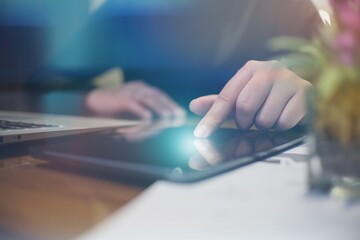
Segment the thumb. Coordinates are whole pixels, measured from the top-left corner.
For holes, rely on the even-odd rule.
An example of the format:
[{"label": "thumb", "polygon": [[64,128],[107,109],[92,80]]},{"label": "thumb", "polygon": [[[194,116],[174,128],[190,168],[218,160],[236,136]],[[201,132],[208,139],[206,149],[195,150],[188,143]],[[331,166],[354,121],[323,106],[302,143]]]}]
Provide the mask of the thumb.
[{"label": "thumb", "polygon": [[206,95],[208,96],[203,96],[192,100],[189,106],[190,110],[194,113],[201,116],[205,115],[211,107],[215,101],[218,95]]}]

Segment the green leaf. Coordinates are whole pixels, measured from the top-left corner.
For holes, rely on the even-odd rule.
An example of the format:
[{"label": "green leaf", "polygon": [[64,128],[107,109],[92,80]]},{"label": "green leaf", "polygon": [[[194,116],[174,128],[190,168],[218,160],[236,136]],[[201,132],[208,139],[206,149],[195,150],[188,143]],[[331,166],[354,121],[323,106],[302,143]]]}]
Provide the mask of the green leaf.
[{"label": "green leaf", "polygon": [[320,75],[318,82],[316,86],[318,91],[319,91],[320,96],[325,99],[329,99],[334,95],[336,91],[344,80],[344,75],[342,70],[338,68],[335,67],[331,68],[330,67]]},{"label": "green leaf", "polygon": [[311,42],[307,40],[302,38],[294,37],[280,36],[282,37],[277,37],[272,39],[268,41],[268,44],[267,44],[270,50],[277,51],[298,51],[301,47],[312,44],[311,43]]}]

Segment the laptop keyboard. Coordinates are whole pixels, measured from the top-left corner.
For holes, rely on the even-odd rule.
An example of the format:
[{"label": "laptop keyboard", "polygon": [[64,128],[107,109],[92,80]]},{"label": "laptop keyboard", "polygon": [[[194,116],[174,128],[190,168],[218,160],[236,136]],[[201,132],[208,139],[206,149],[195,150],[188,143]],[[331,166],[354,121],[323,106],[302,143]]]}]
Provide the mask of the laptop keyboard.
[{"label": "laptop keyboard", "polygon": [[5,120],[1,120],[0,118],[0,131],[9,130],[17,130],[32,129],[43,128],[56,127],[60,127],[56,125],[43,124],[39,124],[24,122],[13,121]]}]

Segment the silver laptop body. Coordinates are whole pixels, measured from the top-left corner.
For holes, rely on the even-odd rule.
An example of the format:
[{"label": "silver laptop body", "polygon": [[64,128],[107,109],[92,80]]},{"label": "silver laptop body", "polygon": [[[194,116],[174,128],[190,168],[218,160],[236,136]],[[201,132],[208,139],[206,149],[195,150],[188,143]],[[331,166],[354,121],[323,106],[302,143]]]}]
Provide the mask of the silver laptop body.
[{"label": "silver laptop body", "polygon": [[96,131],[132,126],[140,123],[136,121],[110,119],[86,117],[65,116],[23,112],[0,111],[0,144],[4,144],[48,138]]}]

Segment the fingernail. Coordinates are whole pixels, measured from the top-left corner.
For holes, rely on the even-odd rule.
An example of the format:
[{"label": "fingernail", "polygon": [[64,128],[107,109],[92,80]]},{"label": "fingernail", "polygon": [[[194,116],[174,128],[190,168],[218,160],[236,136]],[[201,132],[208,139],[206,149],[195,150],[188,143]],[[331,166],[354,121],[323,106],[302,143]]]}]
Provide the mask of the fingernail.
[{"label": "fingernail", "polygon": [[205,124],[201,124],[197,126],[194,132],[194,135],[199,138],[204,138],[208,137],[209,133],[209,131],[206,125]]}]

